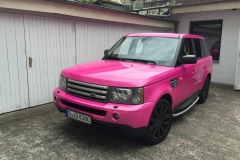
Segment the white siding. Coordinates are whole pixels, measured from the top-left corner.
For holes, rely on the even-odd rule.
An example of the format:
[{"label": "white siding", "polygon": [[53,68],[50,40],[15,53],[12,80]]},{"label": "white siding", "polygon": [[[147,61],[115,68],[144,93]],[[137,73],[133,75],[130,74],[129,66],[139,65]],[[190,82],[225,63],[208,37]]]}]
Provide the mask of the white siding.
[{"label": "white siding", "polygon": [[[104,50],[108,49],[124,35],[128,33],[145,32],[165,32],[169,30],[158,29],[150,27],[145,27],[99,23],[79,21],[75,22],[71,20],[17,14],[5,13],[0,13],[0,71],[1,75],[0,82],[0,114],[25,108],[39,105],[51,102],[53,101],[52,92],[58,85],[59,77],[62,69],[76,64],[76,63],[82,63],[102,59]],[[32,58],[32,67],[29,66],[29,58]]]},{"label": "white siding", "polygon": [[24,36],[23,17],[22,15],[11,14],[7,13],[1,13],[0,16],[0,71],[1,75],[0,82],[0,113],[3,113],[25,108],[29,106],[28,101],[28,94],[26,65]]},{"label": "white siding", "polygon": [[177,16],[177,20],[180,21],[178,29],[179,34],[180,33],[189,33],[189,29],[190,23],[191,21],[212,20],[223,19],[222,34],[221,45],[220,54],[220,58],[219,63],[214,63],[213,66],[213,70],[212,81],[215,82],[229,84],[233,85],[235,80],[236,74],[236,68],[238,53],[239,39],[239,35],[238,37],[240,23],[239,19],[240,13],[239,11],[225,11],[221,10],[223,11],[213,11],[197,13],[192,13],[178,14]]},{"label": "white siding", "polygon": [[173,30],[169,29],[165,29],[148,27],[125,25],[108,24],[79,21],[77,21],[76,24],[76,49],[77,63],[79,64],[96,60],[100,60],[103,56],[104,52],[105,49],[109,49],[122,37],[126,34],[132,33],[147,32],[169,32]]},{"label": "white siding", "polygon": [[240,54],[239,52],[239,56],[238,60],[236,73],[235,84],[235,88],[236,90],[240,90]]},{"label": "white siding", "polygon": [[[238,55],[236,69],[236,73],[235,82],[234,89],[236,90],[240,90],[240,42],[238,45]],[[240,27],[239,29],[239,40],[240,38]]]},{"label": "white siding", "polygon": [[30,107],[48,103],[53,101],[52,95],[52,91],[58,86],[59,77],[61,70],[69,66],[74,65],[75,45],[75,39],[73,27],[73,23],[71,21],[62,19],[41,17],[33,16],[24,16],[25,31],[26,39],[26,43],[27,57],[31,57],[33,61],[32,67],[27,66],[28,70],[29,80],[29,93]]}]

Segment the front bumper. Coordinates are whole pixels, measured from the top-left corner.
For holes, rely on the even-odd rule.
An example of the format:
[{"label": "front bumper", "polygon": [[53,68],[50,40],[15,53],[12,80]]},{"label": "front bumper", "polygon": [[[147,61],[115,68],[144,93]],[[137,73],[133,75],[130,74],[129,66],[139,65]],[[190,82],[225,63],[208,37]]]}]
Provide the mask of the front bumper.
[{"label": "front bumper", "polygon": [[[112,103],[103,103],[89,100],[73,96],[68,94],[59,88],[56,88],[53,93],[54,98],[54,102],[60,111],[64,112],[67,108],[72,110],[78,112],[92,116],[93,120],[92,119],[93,124],[108,128],[114,128],[112,129],[122,130],[125,134],[129,134],[133,135],[142,134],[144,133],[147,126],[153,109],[155,105],[155,102],[150,102],[139,105],[116,104]],[[119,119],[117,120],[112,117],[115,112],[119,115]]]}]

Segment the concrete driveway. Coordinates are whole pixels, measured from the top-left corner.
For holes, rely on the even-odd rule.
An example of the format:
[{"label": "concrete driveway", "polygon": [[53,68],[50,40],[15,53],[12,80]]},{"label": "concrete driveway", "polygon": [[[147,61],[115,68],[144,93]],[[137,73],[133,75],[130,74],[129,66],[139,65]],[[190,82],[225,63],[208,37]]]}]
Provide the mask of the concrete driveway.
[{"label": "concrete driveway", "polygon": [[67,118],[55,108],[53,104],[49,104],[11,113],[0,115],[0,159],[82,159],[144,159],[148,160],[153,159],[161,159],[165,160],[170,159],[233,159],[240,160],[240,91],[233,91],[233,87],[224,85],[212,84],[208,101],[202,105],[197,105],[185,114],[175,119],[173,125],[167,138],[160,144],[153,146],[149,146],[142,142],[141,140],[112,134],[98,128],[85,125]]}]

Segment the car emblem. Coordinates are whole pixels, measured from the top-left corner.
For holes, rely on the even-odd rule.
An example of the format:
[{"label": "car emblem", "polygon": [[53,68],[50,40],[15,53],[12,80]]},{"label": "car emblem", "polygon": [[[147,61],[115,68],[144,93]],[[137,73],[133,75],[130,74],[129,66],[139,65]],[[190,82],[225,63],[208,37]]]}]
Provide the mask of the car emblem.
[{"label": "car emblem", "polygon": [[97,95],[94,93],[90,93],[91,98],[92,97],[95,97]]}]

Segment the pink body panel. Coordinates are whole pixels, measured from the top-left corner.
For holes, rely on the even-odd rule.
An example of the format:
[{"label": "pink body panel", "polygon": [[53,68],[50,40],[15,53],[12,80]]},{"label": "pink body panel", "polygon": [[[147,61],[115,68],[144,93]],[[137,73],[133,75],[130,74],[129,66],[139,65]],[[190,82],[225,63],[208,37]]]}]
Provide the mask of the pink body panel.
[{"label": "pink body panel", "polygon": [[[55,104],[63,109],[64,109],[68,108],[72,110],[90,115],[96,120],[113,123],[120,124],[126,124],[134,128],[138,128],[140,127],[147,126],[149,120],[149,116],[147,116],[151,114],[151,108],[156,105],[155,104],[154,102],[150,102],[139,105],[129,105],[123,104],[103,103],[89,100],[77,97],[67,94],[59,88],[54,89],[54,97],[57,97],[57,101],[54,102]],[[88,113],[83,111],[80,111],[65,105],[61,103],[60,99],[63,99],[70,102],[80,105],[95,109],[104,110],[102,111],[107,111],[107,115],[105,116],[101,116],[93,114]],[[120,117],[119,120],[115,120],[112,115],[115,113],[118,113]],[[112,107],[117,106],[119,107],[116,109]]]},{"label": "pink body panel", "polygon": [[174,69],[170,67],[166,67],[146,64],[140,63],[130,62],[126,62],[115,60],[100,60],[98,61],[91,62],[68,68],[62,71],[61,75],[74,80],[90,83],[110,86],[123,87],[140,87],[151,84],[166,78],[174,75]]}]

